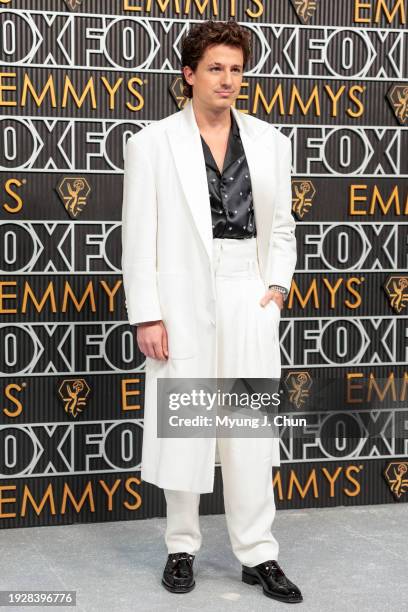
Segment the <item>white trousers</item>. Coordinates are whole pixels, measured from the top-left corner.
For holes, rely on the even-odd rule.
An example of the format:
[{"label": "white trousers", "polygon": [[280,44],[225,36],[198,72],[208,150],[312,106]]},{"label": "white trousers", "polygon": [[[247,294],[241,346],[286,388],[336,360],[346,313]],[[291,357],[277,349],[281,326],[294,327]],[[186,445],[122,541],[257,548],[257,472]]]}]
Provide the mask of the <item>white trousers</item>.
[{"label": "white trousers", "polygon": [[[259,273],[256,244],[256,238],[242,239],[213,239],[213,253],[216,293],[217,331],[217,373],[220,378],[250,377],[255,378],[280,378],[279,326],[280,310],[276,303],[270,303],[264,308],[258,303],[266,291]],[[225,511],[228,531],[233,552],[242,564],[252,567],[266,560],[278,559],[279,545],[271,531],[276,510],[272,482],[272,437],[226,438],[218,437],[216,461],[221,463]],[[199,521],[199,493],[164,489],[167,506],[167,523],[165,537],[168,553],[185,552],[196,554],[202,543]]]}]

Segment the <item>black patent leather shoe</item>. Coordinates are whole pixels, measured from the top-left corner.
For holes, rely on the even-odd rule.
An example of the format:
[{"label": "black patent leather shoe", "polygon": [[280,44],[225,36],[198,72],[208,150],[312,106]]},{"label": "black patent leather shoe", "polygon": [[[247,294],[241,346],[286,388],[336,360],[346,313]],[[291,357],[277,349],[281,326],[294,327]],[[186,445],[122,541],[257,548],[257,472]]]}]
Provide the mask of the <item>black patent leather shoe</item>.
[{"label": "black patent leather shoe", "polygon": [[169,554],[166,565],[163,572],[162,583],[165,588],[171,592],[176,593],[185,593],[190,591],[195,587],[195,583],[193,569],[193,564],[195,556],[185,552],[181,552],[177,553]]},{"label": "black patent leather shoe", "polygon": [[250,585],[261,584],[263,588],[263,593],[267,596],[286,603],[300,603],[303,599],[302,594],[297,586],[286,577],[276,560],[268,560],[254,567],[242,566],[242,581]]}]

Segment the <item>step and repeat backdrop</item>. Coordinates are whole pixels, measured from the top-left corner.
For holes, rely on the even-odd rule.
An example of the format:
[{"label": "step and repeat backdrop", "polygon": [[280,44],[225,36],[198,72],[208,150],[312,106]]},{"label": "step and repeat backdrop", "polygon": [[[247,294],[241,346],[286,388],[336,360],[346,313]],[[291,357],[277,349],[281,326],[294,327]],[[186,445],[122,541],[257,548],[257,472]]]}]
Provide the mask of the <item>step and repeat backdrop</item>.
[{"label": "step and repeat backdrop", "polygon": [[[272,473],[278,508],[408,502],[408,265],[408,41],[406,0],[160,0],[0,0],[0,157],[1,171],[0,250],[0,524],[3,528],[145,518],[165,515],[163,492],[139,479],[143,428],[144,360],[126,318],[121,270],[121,218],[124,146],[130,135],[184,107],[180,69],[180,43],[190,26],[200,20],[235,18],[252,33],[253,52],[235,108],[269,122],[291,138],[293,153],[292,180],[293,214],[297,220],[298,264],[281,324],[282,382],[290,408],[301,415],[322,380],[342,380],[351,410],[335,443],[325,444],[321,431],[329,414],[316,405],[311,429],[294,442],[283,429],[281,444],[282,465]],[[201,513],[223,512],[221,468],[217,465],[214,493],[201,496]],[[346,436],[349,423],[359,435]]]}]

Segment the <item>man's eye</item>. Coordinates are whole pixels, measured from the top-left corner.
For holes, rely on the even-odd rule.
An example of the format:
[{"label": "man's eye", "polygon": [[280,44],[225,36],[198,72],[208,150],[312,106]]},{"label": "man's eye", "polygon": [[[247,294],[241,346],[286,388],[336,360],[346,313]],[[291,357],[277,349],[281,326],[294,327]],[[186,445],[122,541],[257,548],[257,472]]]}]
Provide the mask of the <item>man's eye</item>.
[{"label": "man's eye", "polygon": [[[219,70],[219,67],[214,67],[210,68],[210,71],[215,70]],[[242,71],[238,68],[235,68],[234,71],[239,73]]]}]

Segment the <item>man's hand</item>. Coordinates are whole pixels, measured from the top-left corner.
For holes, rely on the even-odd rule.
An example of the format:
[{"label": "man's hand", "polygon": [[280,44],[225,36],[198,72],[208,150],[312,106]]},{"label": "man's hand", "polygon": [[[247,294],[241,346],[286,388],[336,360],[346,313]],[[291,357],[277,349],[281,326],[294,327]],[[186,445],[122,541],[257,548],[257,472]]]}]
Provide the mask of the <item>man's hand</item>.
[{"label": "man's hand", "polygon": [[261,300],[260,305],[264,307],[268,304],[270,300],[274,300],[278,305],[280,309],[282,309],[284,305],[284,301],[282,293],[273,289],[269,289],[265,294]]},{"label": "man's hand", "polygon": [[156,359],[163,360],[167,360],[168,356],[168,343],[167,332],[162,320],[141,323],[137,327],[137,341],[139,349],[145,356]]}]

